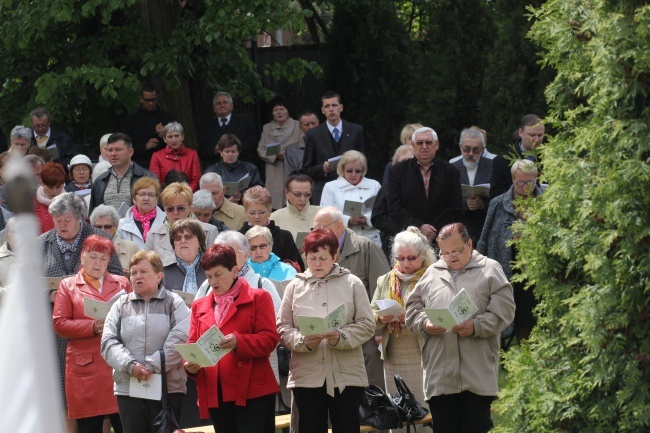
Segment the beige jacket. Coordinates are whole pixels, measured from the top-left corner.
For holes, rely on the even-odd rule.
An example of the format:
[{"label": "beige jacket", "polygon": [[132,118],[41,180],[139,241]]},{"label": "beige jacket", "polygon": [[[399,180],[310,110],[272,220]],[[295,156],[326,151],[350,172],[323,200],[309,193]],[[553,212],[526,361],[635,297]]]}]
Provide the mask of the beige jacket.
[{"label": "beige jacket", "polygon": [[[297,274],[295,278],[286,288],[277,320],[277,324],[282,343],[293,351],[291,361],[287,388],[303,387],[308,388],[316,388],[325,384],[329,395],[334,396],[334,388],[338,388],[341,393],[346,386],[368,387],[368,382],[361,345],[374,335],[375,325],[369,301],[361,281],[346,269],[335,265],[331,273],[323,278],[313,277],[310,271]],[[339,329],[341,336],[336,346],[332,347],[324,340],[311,352],[304,343],[304,337],[298,327],[298,316],[312,316],[323,317],[342,303],[346,306],[346,318],[344,324]]]},{"label": "beige jacket", "polygon": [[140,250],[137,244],[134,242],[122,239],[116,236],[112,239],[114,244],[116,253],[121,264],[123,269],[128,269],[130,259],[134,254]]},{"label": "beige jacket", "polygon": [[223,222],[226,226],[232,230],[239,231],[247,220],[243,206],[231,202],[227,199],[225,197],[223,203],[220,209],[214,211],[213,216],[218,220]]},{"label": "beige jacket", "polygon": [[[313,225],[314,218],[316,214],[321,208],[320,206],[313,206],[308,203],[301,211],[287,202],[286,207],[275,211],[271,214],[270,219],[274,221],[276,225],[282,229],[289,231],[292,235],[295,242],[298,232],[304,232],[309,233]],[[302,244],[297,247],[302,250]]]},{"label": "beige jacket", "polygon": [[[468,391],[483,396],[496,396],[498,392],[498,373],[500,342],[500,333],[514,319],[515,307],[512,287],[508,281],[499,263],[474,251],[468,265],[454,277],[444,261],[439,260],[428,268],[407,299],[406,304],[406,325],[415,333],[424,336],[424,345],[422,349],[422,363],[424,371],[425,398]],[[424,308],[447,308],[453,297],[464,287],[479,309],[472,319],[475,335],[463,338],[450,331],[440,335],[431,336],[425,332],[425,326],[428,320]]]},{"label": "beige jacket", "polygon": [[339,250],[338,264],[342,267],[349,269],[351,273],[355,275],[361,279],[365,287],[368,294],[368,300],[372,299],[376,288],[376,283],[379,277],[389,272],[390,268],[388,262],[384,253],[377,245],[367,238],[358,235],[347,227],[344,243]]}]

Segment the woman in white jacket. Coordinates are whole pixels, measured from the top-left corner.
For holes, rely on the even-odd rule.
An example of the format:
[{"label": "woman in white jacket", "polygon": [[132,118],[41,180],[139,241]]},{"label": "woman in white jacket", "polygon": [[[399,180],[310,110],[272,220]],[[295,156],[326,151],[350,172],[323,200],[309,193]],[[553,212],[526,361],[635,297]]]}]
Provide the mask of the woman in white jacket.
[{"label": "woman in white jacket", "polygon": [[152,230],[163,224],[166,216],[165,212],[157,206],[161,191],[160,185],[157,179],[145,176],[136,181],[132,188],[132,196],[134,205],[128,209],[124,218],[120,219],[118,229],[117,236],[122,239],[135,242],[140,250],[145,249],[145,243],[148,233]]},{"label": "woman in white jacket", "polygon": [[[349,151],[344,153],[337,166],[338,179],[325,184],[321,198],[320,207],[335,206],[343,213],[344,225],[354,231],[357,235],[366,237],[371,240],[381,248],[380,231],[372,226],[371,221],[372,210],[375,198],[381,186],[377,181],[365,177],[367,170],[367,158],[359,151]],[[345,208],[345,201],[357,203],[351,213],[358,216],[350,216]]]}]

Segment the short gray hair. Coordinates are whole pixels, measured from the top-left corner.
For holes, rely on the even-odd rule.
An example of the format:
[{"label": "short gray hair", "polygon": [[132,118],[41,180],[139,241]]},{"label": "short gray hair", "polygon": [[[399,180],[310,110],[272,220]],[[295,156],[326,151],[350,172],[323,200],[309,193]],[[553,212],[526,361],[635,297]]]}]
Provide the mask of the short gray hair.
[{"label": "short gray hair", "polygon": [[48,209],[51,216],[59,216],[66,213],[71,213],[76,217],[80,219],[84,219],[86,212],[86,206],[83,200],[73,192],[63,193],[55,197]]},{"label": "short gray hair", "polygon": [[267,227],[257,225],[252,227],[246,232],[245,237],[249,242],[256,237],[263,236],[267,242],[271,245],[273,245],[273,238],[271,232]]},{"label": "short gray hair", "polygon": [[213,244],[226,245],[232,247],[236,252],[241,251],[246,253],[250,253],[250,245],[248,239],[244,235],[237,231],[231,230],[220,232]]},{"label": "short gray hair", "polygon": [[466,128],[461,131],[459,142],[459,145],[462,145],[464,139],[469,138],[469,139],[473,139],[480,138],[482,146],[484,149],[486,147],[485,138],[484,134],[480,131],[477,129],[470,128]]},{"label": "short gray hair", "polygon": [[167,133],[172,132],[178,132],[182,135],[184,135],[184,130],[182,126],[179,122],[173,121],[164,126],[161,133],[163,138],[166,137]]},{"label": "short gray hair", "polygon": [[436,131],[429,127],[422,127],[415,130],[412,135],[411,139],[414,143],[416,141],[415,137],[419,134],[427,132],[431,132],[433,136],[434,141],[438,141],[438,137]]},{"label": "short gray hair", "polygon": [[13,140],[15,138],[20,138],[30,142],[33,136],[33,132],[31,128],[26,127],[22,125],[16,125],[11,131],[10,136],[10,140]]},{"label": "short gray hair", "polygon": [[391,258],[393,263],[395,262],[395,258],[397,254],[398,249],[404,247],[409,247],[414,249],[419,254],[423,256],[424,262],[427,266],[431,264],[435,261],[435,254],[428,240],[416,226],[409,226],[407,229],[397,234],[393,240],[393,243],[391,249]]},{"label": "short gray hair", "polygon": [[199,185],[202,190],[207,184],[217,183],[217,184],[219,188],[223,188],[223,184],[221,176],[218,174],[213,172],[210,172],[203,174],[201,178],[200,179]]},{"label": "short gray hair", "polygon": [[192,203],[193,207],[196,207],[203,210],[213,208],[211,209],[217,208],[211,193],[206,190],[197,190],[193,195],[193,199]]},{"label": "short gray hair", "polygon": [[333,206],[328,206],[318,211],[318,214],[325,215],[329,215],[333,222],[335,221],[339,221],[343,222],[343,215],[340,210]]},{"label": "short gray hair", "polygon": [[513,178],[517,170],[521,170],[524,173],[534,173],[538,177],[538,171],[537,167],[534,162],[529,160],[524,159],[521,159],[514,161],[514,162],[511,168],[511,174]]},{"label": "short gray hair", "polygon": [[118,214],[116,210],[113,206],[109,206],[102,204],[94,208],[89,218],[90,224],[94,225],[96,219],[109,216],[111,219],[114,225],[118,225],[120,219]]},{"label": "short gray hair", "polygon": [[35,107],[30,114],[30,119],[34,117],[39,118],[47,117],[49,122],[50,120],[51,122],[51,113],[44,107]]},{"label": "short gray hair", "polygon": [[226,96],[230,103],[233,104],[233,99],[231,95],[227,92],[223,91],[220,91],[216,93],[213,99],[213,105],[217,104],[216,103],[217,98],[221,96]]}]

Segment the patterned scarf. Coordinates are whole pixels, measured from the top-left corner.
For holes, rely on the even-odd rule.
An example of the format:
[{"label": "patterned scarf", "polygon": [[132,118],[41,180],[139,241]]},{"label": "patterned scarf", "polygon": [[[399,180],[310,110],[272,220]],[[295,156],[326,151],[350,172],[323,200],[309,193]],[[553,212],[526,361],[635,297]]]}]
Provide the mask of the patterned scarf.
[{"label": "patterned scarf", "polygon": [[82,231],[81,227],[74,242],[70,244],[66,242],[56,233],[56,240],[58,245],[61,252],[64,256],[65,260],[70,260],[73,254],[76,252],[81,239]]},{"label": "patterned scarf", "polygon": [[[422,268],[413,274],[404,274],[398,270],[398,264],[396,264],[389,274],[389,284],[388,299],[396,300],[400,305],[404,306],[404,300],[401,293],[400,286],[401,281],[409,282],[407,291],[407,295],[411,292],[428,267],[428,264],[424,263]],[[388,329],[391,334],[399,334],[401,328],[398,321],[393,321],[388,324]]]},{"label": "patterned scarf", "polygon": [[192,294],[196,294],[198,290],[198,285],[196,275],[196,270],[195,268],[201,257],[201,253],[199,252],[192,263],[190,265],[186,265],[184,261],[179,257],[177,257],[177,261],[179,265],[185,269],[185,277],[183,287],[183,292],[191,293]]},{"label": "patterned scarf", "polygon": [[98,291],[100,291],[101,285],[101,281],[93,277],[86,273],[85,269],[81,268],[81,274],[85,282],[91,286]]},{"label": "patterned scarf", "polygon": [[92,181],[90,180],[87,182],[82,184],[75,182],[73,182],[74,186],[79,190],[81,190],[90,189],[92,185]]},{"label": "patterned scarf", "polygon": [[222,295],[218,295],[214,293],[215,302],[214,315],[216,325],[220,326],[222,322],[225,318],[230,308],[234,301],[239,295],[241,291],[243,278],[237,278],[232,286],[229,291]]},{"label": "patterned scarf", "polygon": [[147,235],[150,230],[151,226],[151,222],[156,218],[157,210],[155,206],[148,214],[143,214],[138,210],[136,206],[133,206],[133,218],[142,224],[143,240],[146,241]]},{"label": "patterned scarf", "polygon": [[248,262],[244,262],[244,264],[240,270],[238,272],[238,277],[245,277],[250,267],[248,264]]}]

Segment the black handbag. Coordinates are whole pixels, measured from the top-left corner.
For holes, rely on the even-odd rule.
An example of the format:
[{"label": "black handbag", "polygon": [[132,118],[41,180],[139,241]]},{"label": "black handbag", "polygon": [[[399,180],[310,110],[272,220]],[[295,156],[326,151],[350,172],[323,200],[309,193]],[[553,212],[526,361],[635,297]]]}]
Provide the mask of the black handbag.
[{"label": "black handbag", "polygon": [[287,377],[289,374],[289,369],[291,357],[291,350],[281,344],[279,344],[276,349],[278,364],[278,370],[279,376],[283,377]]},{"label": "black handbag", "polygon": [[403,425],[400,410],[390,396],[384,393],[382,389],[375,385],[371,385],[364,390],[359,409],[360,424],[369,425],[381,430],[401,428]]},{"label": "black handbag", "polygon": [[426,409],[417,401],[412,392],[408,387],[403,379],[400,375],[395,375],[394,378],[397,390],[396,394],[394,395],[393,400],[400,409],[404,418],[409,424],[413,421],[422,419],[428,414],[428,410]]},{"label": "black handbag", "polygon": [[171,433],[180,428],[177,420],[173,412],[167,403],[168,391],[167,387],[166,372],[164,349],[160,349],[161,376],[162,388],[162,394],[161,398],[162,406],[161,410],[153,421],[153,433]]}]

